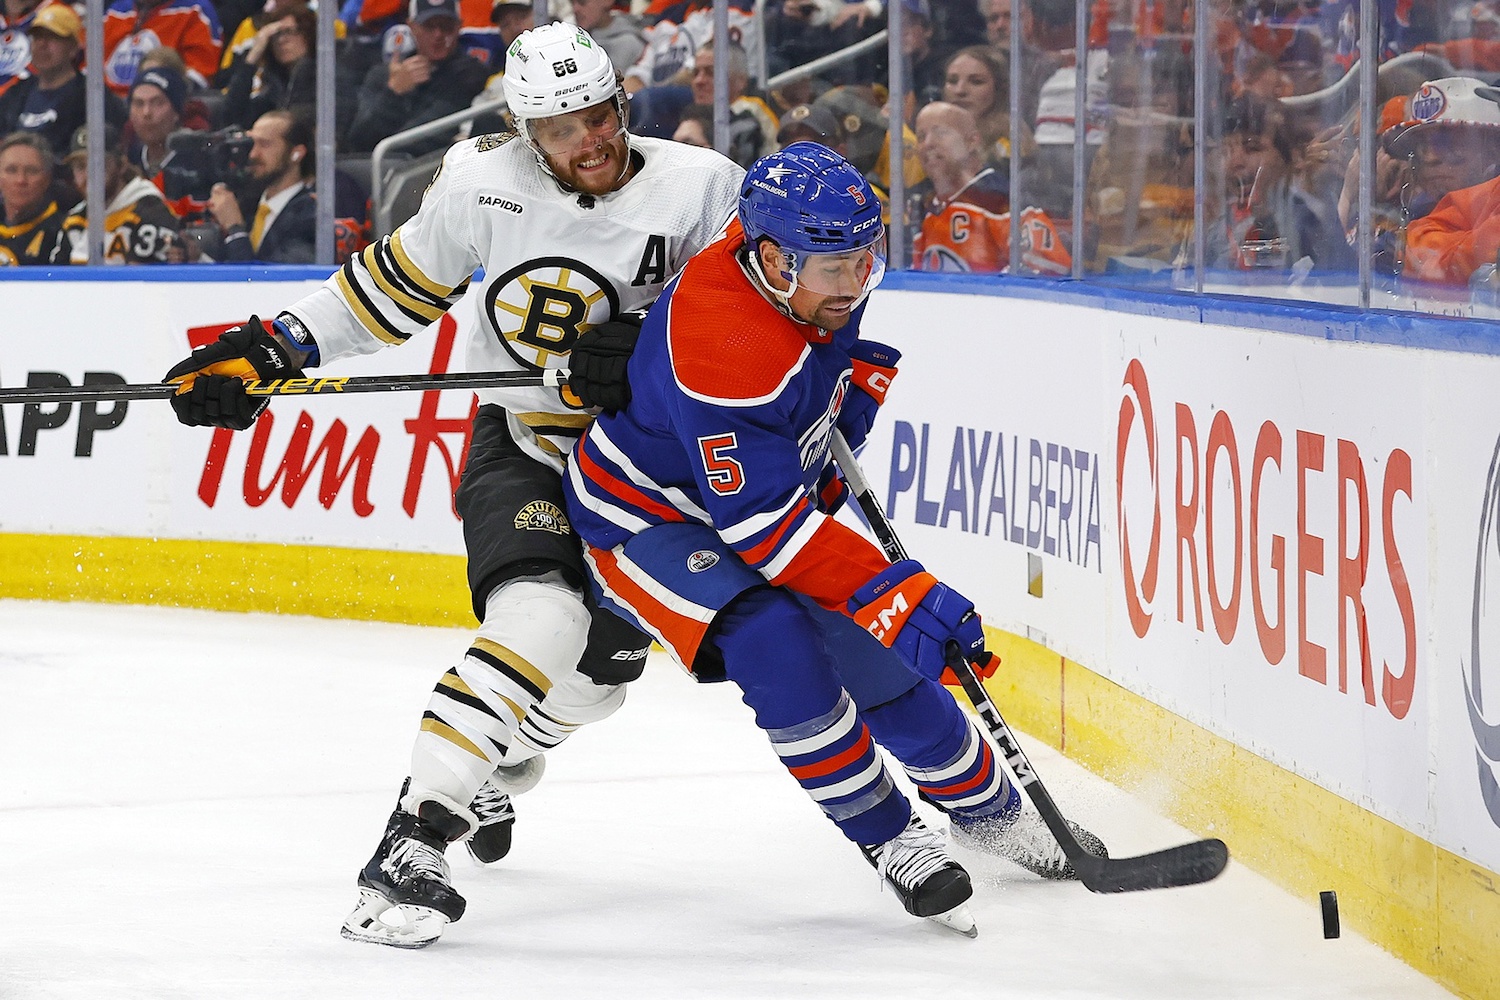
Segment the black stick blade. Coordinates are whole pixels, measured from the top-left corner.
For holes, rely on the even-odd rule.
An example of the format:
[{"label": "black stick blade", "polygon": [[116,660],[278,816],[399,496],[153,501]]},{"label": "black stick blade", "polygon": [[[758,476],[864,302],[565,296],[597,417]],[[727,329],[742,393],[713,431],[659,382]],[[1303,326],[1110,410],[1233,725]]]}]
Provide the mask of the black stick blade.
[{"label": "black stick blade", "polygon": [[1086,888],[1097,893],[1116,893],[1157,889],[1198,884],[1212,880],[1225,870],[1229,857],[1227,846],[1220,839],[1206,839],[1135,857],[1119,858],[1074,858],[1072,862]]}]

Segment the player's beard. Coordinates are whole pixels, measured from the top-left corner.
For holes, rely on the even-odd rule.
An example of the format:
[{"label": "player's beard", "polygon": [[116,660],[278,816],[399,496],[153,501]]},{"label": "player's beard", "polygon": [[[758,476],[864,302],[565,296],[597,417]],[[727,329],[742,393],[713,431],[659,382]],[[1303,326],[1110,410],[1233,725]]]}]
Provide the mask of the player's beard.
[{"label": "player's beard", "polygon": [[[626,136],[624,132],[595,149],[584,153],[576,153],[570,156],[565,168],[559,171],[553,162],[554,172],[563,183],[578,192],[595,196],[603,196],[621,187],[630,175],[629,149]],[[598,167],[586,170],[581,169],[579,165],[606,155],[606,161]]]}]

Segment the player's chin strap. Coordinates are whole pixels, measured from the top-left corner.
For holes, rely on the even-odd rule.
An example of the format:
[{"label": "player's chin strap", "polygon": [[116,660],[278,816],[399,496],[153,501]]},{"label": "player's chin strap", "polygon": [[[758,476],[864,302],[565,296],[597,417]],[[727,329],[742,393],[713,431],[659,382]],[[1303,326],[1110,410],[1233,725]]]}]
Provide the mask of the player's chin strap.
[{"label": "player's chin strap", "polygon": [[777,290],[767,277],[761,265],[758,247],[747,245],[745,253],[745,264],[760,290],[771,299],[774,305],[789,318],[799,322],[805,322],[795,315],[790,306],[790,299],[798,288],[798,273],[794,270],[781,272],[784,279],[789,280],[789,287],[784,291]]}]

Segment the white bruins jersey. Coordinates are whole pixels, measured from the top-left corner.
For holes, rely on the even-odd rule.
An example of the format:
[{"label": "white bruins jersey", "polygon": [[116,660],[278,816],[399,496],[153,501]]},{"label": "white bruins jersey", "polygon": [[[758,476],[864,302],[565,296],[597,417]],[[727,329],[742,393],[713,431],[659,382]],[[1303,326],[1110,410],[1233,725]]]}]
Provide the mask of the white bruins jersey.
[{"label": "white bruins jersey", "polygon": [[[743,169],[713,151],[664,140],[631,137],[632,154],[645,160],[635,176],[619,190],[598,198],[565,192],[522,141],[508,133],[462,140],[448,151],[416,215],[389,236],[355,255],[319,289],[288,309],[313,333],[323,364],[402,343],[453,309],[468,371],[533,371],[567,367],[569,351],[580,333],[625,311],[648,306],[693,255],[711,242],[736,210]],[[511,434],[528,453],[558,469],[591,417],[567,388],[480,389],[480,402],[499,404],[509,412]]]}]

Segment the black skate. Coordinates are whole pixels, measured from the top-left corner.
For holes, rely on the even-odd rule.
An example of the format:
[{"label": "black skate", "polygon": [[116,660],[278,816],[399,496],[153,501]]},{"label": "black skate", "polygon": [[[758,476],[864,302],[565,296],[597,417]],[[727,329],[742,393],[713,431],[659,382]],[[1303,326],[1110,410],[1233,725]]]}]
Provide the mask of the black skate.
[{"label": "black skate", "polygon": [[[1018,800],[1013,808],[980,819],[967,818],[957,813],[950,813],[951,832],[955,844],[966,849],[1003,858],[1048,880],[1076,880],[1078,875],[1039,814]],[[1100,838],[1072,821],[1068,821],[1068,827],[1086,850],[1097,857],[1108,857],[1108,851]]]},{"label": "black skate", "polygon": [[358,876],[360,902],[344,923],[340,934],[347,939],[404,948],[422,948],[440,937],[447,923],[459,920],[465,911],[465,899],[453,889],[444,853],[448,840],[440,828],[442,818],[457,820],[446,810],[436,807],[442,814],[437,823],[398,809],[392,814],[377,851]]},{"label": "black skate", "polygon": [[481,787],[470,804],[470,808],[479,820],[479,825],[466,843],[469,853],[476,862],[485,865],[497,862],[507,855],[511,847],[515,814],[510,795],[497,787],[488,779]]},{"label": "black skate", "polygon": [[913,814],[906,828],[895,838],[877,846],[861,846],[862,853],[898,895],[909,914],[930,919],[970,938],[977,936],[977,929],[966,902],[973,893],[968,873],[947,855],[942,835],[927,828],[917,815]]},{"label": "black skate", "polygon": [[539,782],[545,769],[545,757],[535,756],[519,764],[498,767],[479,789],[469,807],[480,823],[466,844],[471,857],[481,865],[493,864],[504,858],[511,849],[515,813],[511,797],[529,790]]}]

